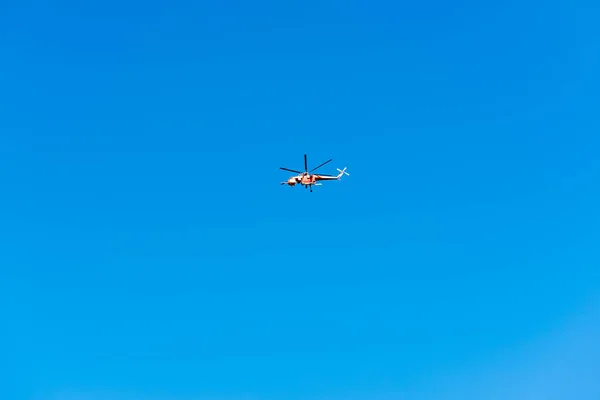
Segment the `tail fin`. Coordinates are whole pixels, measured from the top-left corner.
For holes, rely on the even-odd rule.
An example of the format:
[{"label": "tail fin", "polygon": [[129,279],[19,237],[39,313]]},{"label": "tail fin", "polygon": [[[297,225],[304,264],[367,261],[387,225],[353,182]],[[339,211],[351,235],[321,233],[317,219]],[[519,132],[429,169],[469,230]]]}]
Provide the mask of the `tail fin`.
[{"label": "tail fin", "polygon": [[345,174],[349,176],[350,175],[346,172],[345,172],[347,168],[346,167],[342,170],[341,170],[338,168],[337,170],[340,172],[337,177],[339,179],[341,178],[343,174]]}]

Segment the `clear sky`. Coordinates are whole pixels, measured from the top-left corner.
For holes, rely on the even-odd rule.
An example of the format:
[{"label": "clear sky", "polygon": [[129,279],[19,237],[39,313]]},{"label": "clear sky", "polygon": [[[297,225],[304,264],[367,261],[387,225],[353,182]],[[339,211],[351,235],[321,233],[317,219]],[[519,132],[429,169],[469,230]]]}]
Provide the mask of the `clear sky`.
[{"label": "clear sky", "polygon": [[[9,400],[376,399],[473,400],[600,399],[600,384],[592,372],[600,370],[600,188],[600,96],[600,7],[593,1],[407,2],[337,1],[33,2],[4,1],[0,6],[0,398]],[[305,152],[312,167],[332,157],[323,174],[346,166],[351,175],[309,191],[278,184],[290,176],[278,167],[301,168]]]}]

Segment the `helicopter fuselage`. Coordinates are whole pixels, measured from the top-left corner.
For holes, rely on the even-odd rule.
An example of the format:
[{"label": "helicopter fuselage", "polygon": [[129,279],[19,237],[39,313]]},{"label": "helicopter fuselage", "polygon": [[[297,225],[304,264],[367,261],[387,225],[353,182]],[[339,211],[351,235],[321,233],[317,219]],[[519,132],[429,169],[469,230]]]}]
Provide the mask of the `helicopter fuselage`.
[{"label": "helicopter fuselage", "polygon": [[317,179],[317,175],[305,174],[301,175],[300,175],[289,178],[287,182],[288,185],[293,186],[297,184],[303,185],[303,186],[316,184]]}]

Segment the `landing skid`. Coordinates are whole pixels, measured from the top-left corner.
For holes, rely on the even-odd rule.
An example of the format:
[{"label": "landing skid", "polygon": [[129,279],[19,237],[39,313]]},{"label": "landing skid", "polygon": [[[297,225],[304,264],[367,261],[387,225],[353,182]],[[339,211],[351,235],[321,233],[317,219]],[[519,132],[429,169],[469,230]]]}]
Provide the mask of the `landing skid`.
[{"label": "landing skid", "polygon": [[305,188],[309,188],[311,193],[313,190],[312,191],[312,186],[322,186],[322,184],[320,183],[314,183],[316,184],[305,185],[304,184]]}]

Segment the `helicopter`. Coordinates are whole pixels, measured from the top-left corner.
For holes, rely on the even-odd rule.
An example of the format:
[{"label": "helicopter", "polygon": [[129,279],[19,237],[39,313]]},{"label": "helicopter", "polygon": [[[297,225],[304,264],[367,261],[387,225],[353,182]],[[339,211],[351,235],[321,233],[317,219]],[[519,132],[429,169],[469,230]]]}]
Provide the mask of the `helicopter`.
[{"label": "helicopter", "polygon": [[290,177],[287,181],[281,182],[281,186],[286,184],[292,187],[298,184],[310,189],[312,193],[312,186],[321,186],[322,184],[316,182],[326,180],[340,180],[344,174],[349,176],[345,168],[342,170],[338,168],[339,174],[337,175],[313,174],[312,172],[326,164],[332,161],[332,158],[326,161],[309,171],[307,161],[307,155],[304,153],[304,161],[305,171],[303,172],[282,167],[280,169],[291,172],[297,173],[298,175]]}]

